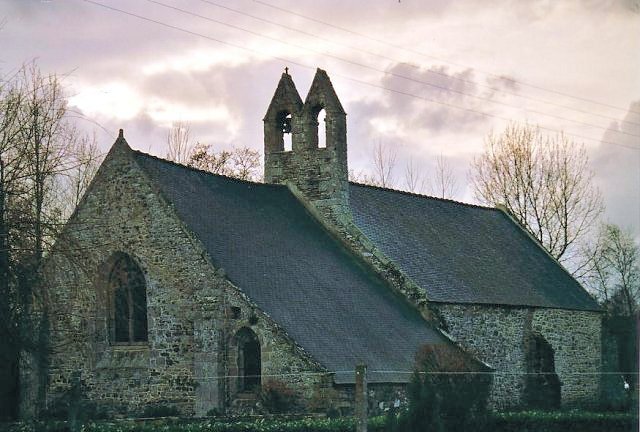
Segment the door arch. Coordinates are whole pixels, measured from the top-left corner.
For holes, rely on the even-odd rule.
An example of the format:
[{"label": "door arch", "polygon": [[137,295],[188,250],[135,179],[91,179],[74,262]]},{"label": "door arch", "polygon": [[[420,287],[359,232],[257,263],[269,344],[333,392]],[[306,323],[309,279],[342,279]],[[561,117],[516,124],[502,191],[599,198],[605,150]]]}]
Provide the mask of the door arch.
[{"label": "door arch", "polygon": [[236,334],[235,338],[237,346],[238,391],[253,391],[260,388],[261,384],[261,348],[259,340],[256,334],[250,328],[242,327]]},{"label": "door arch", "polygon": [[529,337],[526,355],[527,365],[527,372],[524,391],[524,397],[526,405],[532,408],[547,409],[552,409],[559,408],[561,404],[561,382],[555,370],[555,351],[549,342],[541,334],[535,333]]}]

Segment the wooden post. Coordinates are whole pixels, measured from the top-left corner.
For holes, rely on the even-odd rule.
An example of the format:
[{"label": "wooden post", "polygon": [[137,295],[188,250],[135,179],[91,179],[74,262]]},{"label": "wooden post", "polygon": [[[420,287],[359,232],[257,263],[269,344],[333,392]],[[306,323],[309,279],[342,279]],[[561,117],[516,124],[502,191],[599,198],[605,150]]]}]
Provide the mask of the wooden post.
[{"label": "wooden post", "polygon": [[366,365],[362,364],[356,365],[355,376],[355,402],[356,428],[356,432],[367,432],[367,407],[368,403],[367,392],[367,388]]}]

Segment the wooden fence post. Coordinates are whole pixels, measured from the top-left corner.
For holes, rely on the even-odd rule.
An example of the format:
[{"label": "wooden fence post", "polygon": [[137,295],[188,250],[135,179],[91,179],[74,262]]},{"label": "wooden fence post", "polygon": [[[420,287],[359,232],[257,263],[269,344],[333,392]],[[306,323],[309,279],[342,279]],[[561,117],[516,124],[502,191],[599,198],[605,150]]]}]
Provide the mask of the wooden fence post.
[{"label": "wooden fence post", "polygon": [[356,432],[367,432],[367,407],[368,403],[367,392],[367,380],[366,373],[367,367],[363,364],[356,365],[355,376],[355,400],[356,428]]}]

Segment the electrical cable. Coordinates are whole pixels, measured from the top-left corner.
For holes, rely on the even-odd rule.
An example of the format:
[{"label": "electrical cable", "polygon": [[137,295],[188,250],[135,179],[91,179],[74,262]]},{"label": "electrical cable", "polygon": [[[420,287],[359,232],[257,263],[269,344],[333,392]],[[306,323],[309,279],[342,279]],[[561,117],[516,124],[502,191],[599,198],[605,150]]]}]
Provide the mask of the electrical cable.
[{"label": "electrical cable", "polygon": [[[608,127],[596,125],[535,110],[517,107],[513,105],[480,96],[475,95],[418,79],[405,75],[393,72],[387,71],[323,51],[292,43],[239,26],[232,24],[164,3],[157,0],[145,0],[151,3],[192,16],[212,22],[238,30],[279,43],[318,54],[327,57],[376,72],[435,88],[442,90],[459,94],[486,102],[492,103],[514,109],[518,109],[532,113],[574,123],[607,131]],[[614,132],[639,138],[640,136],[620,130],[614,130]]]},{"label": "electrical cable", "polygon": [[431,75],[435,75],[449,79],[484,88],[507,95],[550,105],[560,108],[575,111],[580,113],[594,116],[613,121],[640,126],[640,123],[609,116],[572,107],[544,99],[533,97],[484,84],[471,80],[430,69],[424,69],[419,65],[412,63],[408,63],[389,56],[366,50],[340,42],[303,30],[282,24],[272,20],[261,17],[208,0],[198,0],[204,3],[245,16],[249,17],[253,19],[324,41],[334,45],[346,48],[400,64],[413,68]]},{"label": "electrical cable", "polygon": [[[315,67],[296,61],[274,55],[270,55],[256,49],[225,41],[171,24],[117,8],[97,2],[93,0],[81,0],[87,3],[158,25],[212,41],[251,52],[287,63],[302,67],[308,69],[315,70]],[[402,91],[374,84],[344,75],[333,73],[332,75],[367,86],[384,90],[431,102],[488,117],[498,118],[498,119],[519,124],[523,124],[512,119],[447,103],[416,95],[412,93]],[[600,143],[613,145],[640,151],[640,147],[633,146],[612,141],[607,141],[585,136],[578,134],[566,132],[543,126],[537,126],[541,129],[546,130]]]},{"label": "electrical cable", "polygon": [[[482,71],[478,69],[465,65],[448,61],[422,52],[395,44],[355,31],[304,15],[272,4],[262,0],[253,0],[254,2],[279,11],[283,12],[314,22],[358,36],[394,48],[399,49],[444,63],[477,71],[494,78],[501,79],[505,79],[506,77],[498,75],[494,73]],[[622,111],[640,115],[640,111],[635,111],[598,101],[547,88],[515,79],[507,78],[507,79],[522,86],[528,87],[574,99],[595,104]]]}]

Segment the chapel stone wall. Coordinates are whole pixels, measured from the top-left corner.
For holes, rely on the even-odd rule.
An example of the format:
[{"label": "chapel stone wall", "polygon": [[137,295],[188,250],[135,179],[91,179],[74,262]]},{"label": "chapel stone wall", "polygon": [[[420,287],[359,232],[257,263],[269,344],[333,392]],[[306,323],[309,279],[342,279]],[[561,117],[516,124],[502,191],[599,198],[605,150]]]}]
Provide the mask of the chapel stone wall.
[{"label": "chapel stone wall", "polygon": [[600,316],[598,312],[482,305],[438,304],[437,308],[444,322],[446,331],[462,346],[494,369],[494,378],[490,396],[490,406],[499,409],[509,409],[522,407],[524,403],[525,374],[527,370],[527,339],[534,333],[542,335],[551,345],[555,353],[555,370],[561,382],[561,406],[589,406],[596,403],[599,395],[600,363]]}]

